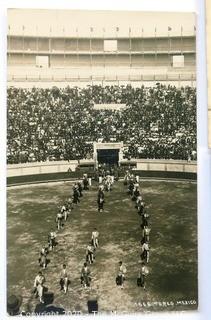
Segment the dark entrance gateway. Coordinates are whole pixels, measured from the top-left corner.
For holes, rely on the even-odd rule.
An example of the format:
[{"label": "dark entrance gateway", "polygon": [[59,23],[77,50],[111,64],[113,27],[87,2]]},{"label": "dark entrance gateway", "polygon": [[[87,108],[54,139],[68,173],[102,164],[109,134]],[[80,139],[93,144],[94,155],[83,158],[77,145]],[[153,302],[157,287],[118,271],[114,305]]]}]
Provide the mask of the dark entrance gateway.
[{"label": "dark entrance gateway", "polygon": [[118,165],[119,159],[119,149],[98,149],[97,152],[97,160],[99,164],[105,164],[114,165]]}]

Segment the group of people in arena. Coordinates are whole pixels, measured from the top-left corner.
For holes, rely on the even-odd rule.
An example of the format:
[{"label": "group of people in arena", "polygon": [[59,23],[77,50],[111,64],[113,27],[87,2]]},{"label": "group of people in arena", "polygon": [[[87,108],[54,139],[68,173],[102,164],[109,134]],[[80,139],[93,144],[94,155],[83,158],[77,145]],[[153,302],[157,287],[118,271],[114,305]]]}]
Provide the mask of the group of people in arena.
[{"label": "group of people in arena", "polygon": [[94,229],[91,235],[91,239],[86,249],[86,263],[85,261],[81,271],[81,283],[85,288],[90,286],[91,279],[90,274],[90,270],[88,266],[88,264],[93,264],[95,259],[95,255],[97,248],[99,245],[99,232],[96,227]]},{"label": "group of people in arena", "polygon": [[[58,231],[63,228],[64,224],[72,210],[80,201],[80,199],[83,195],[83,190],[88,190],[91,185],[91,180],[86,173],[83,176],[83,180],[75,182],[72,189],[73,189],[72,194],[62,206],[56,216],[56,223]],[[95,227],[91,233],[91,237],[86,249],[85,261],[81,270],[81,277],[80,275],[81,285],[86,288],[90,286],[91,278],[91,274],[89,266],[94,263],[96,251],[99,245],[99,231]],[[108,192],[112,190],[112,188],[114,181],[114,176],[109,174],[113,172],[107,171],[99,177],[99,190],[97,196],[98,211],[102,212],[105,198],[104,189]],[[40,251],[39,258],[39,264],[43,269],[47,268],[48,261],[47,256],[54,248],[57,245],[56,238],[57,235],[55,231],[51,231],[48,236],[48,245],[43,245]],[[34,280],[34,292],[35,296],[39,297],[40,302],[43,303],[45,277],[40,270]],[[63,291],[67,293],[70,282],[69,276],[67,271],[66,264],[62,264],[62,270],[60,276],[60,286]]]},{"label": "group of people in arena", "polygon": [[[78,181],[74,183],[73,188],[72,195],[67,200],[60,208],[56,216],[56,221],[57,231],[61,230],[64,226],[65,221],[67,221],[69,215],[73,209],[80,201],[80,199],[83,195],[83,190],[88,190],[91,185],[91,180],[85,173],[82,181]],[[81,270],[81,277],[80,275],[81,285],[86,288],[90,286],[91,278],[91,274],[89,266],[94,263],[96,251],[99,245],[99,231],[95,227],[91,234],[90,241],[86,248],[85,261]],[[103,211],[104,207],[105,196],[104,191],[111,192],[114,181],[114,177],[112,170],[101,170],[99,177],[99,190],[97,196],[98,211],[101,212]],[[48,236],[48,244],[42,246],[38,259],[40,267],[46,270],[48,263],[47,255],[52,251],[53,251],[58,242],[56,240],[57,234],[53,229]],[[39,297],[40,302],[44,304],[44,289],[45,277],[42,271],[39,271],[34,281],[34,287],[33,292],[37,298]],[[70,282],[66,264],[63,264],[60,276],[60,289],[67,293]],[[124,278],[125,268],[121,261],[119,268],[119,272],[122,272],[122,275]]]},{"label": "group of people in arena", "polygon": [[[149,234],[150,230],[148,222],[149,215],[146,212],[145,204],[139,189],[139,177],[132,174],[127,171],[124,179],[124,183],[128,188],[128,193],[133,201],[135,202],[135,206],[142,219],[141,229],[142,227],[141,251],[140,255],[141,255],[142,264],[137,281],[137,284],[143,286],[145,290],[145,277],[148,273],[148,269],[146,265],[149,261]],[[61,207],[56,217],[56,223],[58,231],[63,228],[65,222],[73,209],[80,201],[80,199],[83,195],[83,190],[88,190],[91,184],[87,174],[84,174],[82,181],[78,181],[73,184],[73,188],[72,194]],[[90,287],[91,279],[91,273],[90,266],[94,263],[97,249],[99,245],[99,231],[95,227],[91,233],[90,240],[86,248],[85,257],[85,261],[81,270],[80,277],[81,285],[85,288]],[[109,192],[112,190],[114,182],[113,170],[101,170],[98,178],[99,188],[97,196],[98,212],[103,212],[104,207],[103,207],[105,199],[105,192]],[[55,231],[51,231],[48,236],[48,245],[43,245],[40,252],[39,261],[40,266],[44,269],[47,268],[48,261],[47,256],[54,248],[57,244],[56,237],[57,235]],[[37,297],[39,297],[41,303],[43,303],[45,276],[40,270],[34,280],[34,292]],[[125,264],[123,261],[119,261],[116,279],[116,285],[124,289],[124,284],[126,277],[127,269]],[[60,290],[64,291],[65,295],[68,291],[68,287],[70,283],[69,275],[67,269],[67,265],[63,263],[60,275]],[[77,197],[75,194],[77,191]]]},{"label": "group of people in arena", "polygon": [[[96,251],[99,245],[99,231],[95,227],[92,233],[91,238],[91,239],[87,246],[86,251],[86,261],[81,271],[81,284],[85,287],[89,287],[91,282],[90,271],[88,264],[90,265],[94,263]],[[105,192],[103,191],[111,192],[114,181],[114,177],[113,173],[112,168],[109,168],[109,170],[103,170],[99,169],[98,174],[99,189],[97,194],[97,198],[98,212],[103,212],[104,208],[105,198]]]},{"label": "group of people in arena", "polygon": [[[60,89],[56,87],[46,89],[40,88],[25,89],[12,87],[8,88],[8,129],[7,136],[8,140],[7,157],[8,164],[60,160],[87,159],[93,156],[93,142],[117,142],[122,141],[124,145],[123,151],[125,159],[138,158],[196,160],[196,89],[188,86],[179,88],[158,83],[155,87],[132,87],[131,85],[121,86],[116,85],[110,86],[93,85],[82,88],[77,87]],[[125,108],[121,110],[96,110],[93,105],[100,103],[108,104],[113,103],[125,104]]]},{"label": "group of people in arena", "polygon": [[[80,202],[80,198],[84,195],[82,192],[88,190],[91,185],[91,181],[87,174],[84,174],[82,181],[79,180],[78,182],[74,183],[72,193],[65,203],[60,207],[55,219],[58,232],[64,227],[64,224],[67,220],[69,215],[75,206]],[[91,263],[93,262],[93,254],[97,247],[99,242],[98,237],[99,237],[99,233],[95,227],[91,235],[91,241],[89,246],[87,246],[86,257],[86,262],[83,267],[81,271],[81,283],[87,286],[90,279],[89,274],[89,270],[87,266],[87,260]],[[57,244],[56,238],[58,234],[54,231],[52,229],[48,235],[48,243],[43,245],[40,251],[38,260],[40,268],[46,269],[48,264],[49,259],[47,258],[50,252],[52,252]],[[44,304],[44,289],[45,277],[42,271],[39,271],[34,281],[34,286],[33,293],[37,297],[39,297],[40,302]],[[62,269],[60,275],[60,288],[66,295],[70,281],[66,264],[62,264]]]},{"label": "group of people in arena", "polygon": [[149,225],[149,215],[146,209],[146,207],[145,203],[143,199],[143,195],[140,189],[139,182],[139,176],[134,176],[130,171],[126,171],[126,173],[124,179],[124,185],[127,186],[127,192],[131,199],[135,203],[135,207],[139,216],[141,217],[141,224],[140,224],[142,232],[141,236],[140,245],[140,250],[141,266],[137,280],[137,285],[142,287],[146,290],[146,277],[149,273],[148,265],[149,261],[149,253],[150,249],[149,244],[149,237],[151,229]]},{"label": "group of people in arena", "polygon": [[105,195],[104,190],[109,193],[112,189],[114,181],[114,172],[111,170],[100,170],[98,174],[99,188],[97,199],[98,207],[98,211],[103,213],[105,200]]},{"label": "group of people in arena", "polygon": [[[99,187],[97,203],[98,203],[98,211],[103,213],[105,198],[104,190],[107,192],[113,191],[112,190],[114,182],[116,179],[115,175],[115,171],[113,167],[109,168],[109,169],[105,167],[102,164],[98,170],[98,177]],[[118,270],[116,278],[116,285],[121,287],[123,290],[124,286],[124,283],[127,271],[126,264],[122,262],[124,261],[119,261]]]},{"label": "group of people in arena", "polygon": [[[141,227],[140,252],[141,264],[137,280],[137,285],[146,289],[146,277],[149,273],[148,265],[149,261],[149,238],[150,232],[149,217],[140,187],[139,176],[134,176],[129,169],[127,170],[123,181],[125,186],[127,186],[127,192],[133,202],[138,214],[141,219]],[[64,223],[68,220],[68,217],[71,212],[80,201],[84,192],[90,188],[91,182],[87,174],[83,174],[83,179],[74,183],[72,189],[72,193],[65,203],[59,208],[59,216],[57,213],[56,224],[58,231],[64,227]],[[90,287],[91,279],[92,279],[90,267],[95,261],[96,253],[99,246],[99,232],[95,226],[90,235],[90,239],[86,248],[85,257],[85,261],[81,269],[80,276],[80,282],[82,287],[86,288]],[[104,204],[105,195],[104,191],[109,193],[113,189],[114,179],[113,170],[104,170],[100,172],[98,179],[99,187],[97,197],[98,211],[103,213],[103,206],[99,199],[102,195],[103,202]],[[51,230],[48,236],[48,243],[43,245],[39,254],[39,264],[41,268],[46,269],[48,264],[48,256],[54,249],[57,244],[57,232]],[[45,289],[44,285],[46,281],[44,273],[40,269],[37,274],[34,280],[33,294],[39,298],[40,303],[45,303],[44,298]],[[63,262],[60,274],[59,282],[60,286],[60,290],[67,294],[70,283],[70,278],[66,262],[65,264]],[[122,261],[119,261],[117,274],[116,277],[116,285],[123,289],[126,278],[127,270],[126,264]],[[74,195],[77,190],[77,197]]]}]

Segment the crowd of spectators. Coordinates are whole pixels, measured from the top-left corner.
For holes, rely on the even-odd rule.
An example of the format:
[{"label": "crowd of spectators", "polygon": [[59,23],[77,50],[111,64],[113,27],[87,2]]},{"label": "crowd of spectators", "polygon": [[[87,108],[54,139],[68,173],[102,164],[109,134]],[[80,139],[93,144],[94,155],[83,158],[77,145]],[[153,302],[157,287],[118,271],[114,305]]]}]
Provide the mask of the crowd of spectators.
[{"label": "crowd of spectators", "polygon": [[[135,88],[130,85],[122,86],[108,86],[94,85],[83,88],[75,87],[68,87],[61,89],[55,87],[46,89],[40,88],[25,89],[12,87],[8,88],[8,142],[7,159],[9,164],[42,161],[67,160],[93,158],[93,142],[115,142],[124,141],[124,157],[127,159],[136,158],[196,160],[196,89],[191,87],[176,88],[175,86],[165,85],[159,83],[154,87],[148,88],[144,86]],[[122,110],[95,110],[94,104],[124,103],[127,107]]]}]

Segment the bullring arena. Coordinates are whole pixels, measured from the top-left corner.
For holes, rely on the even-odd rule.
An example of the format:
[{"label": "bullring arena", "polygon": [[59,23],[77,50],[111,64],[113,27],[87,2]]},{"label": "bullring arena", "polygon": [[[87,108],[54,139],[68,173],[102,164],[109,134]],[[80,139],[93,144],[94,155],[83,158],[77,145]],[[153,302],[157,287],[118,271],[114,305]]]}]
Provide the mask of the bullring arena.
[{"label": "bullring arena", "polygon": [[[84,18],[89,28],[75,27],[74,32],[68,29],[68,12],[30,10],[10,10],[9,15],[8,46],[8,123],[7,139],[7,285],[8,297],[14,295],[22,297],[21,312],[25,314],[74,314],[91,312],[108,313],[130,313],[156,311],[195,310],[198,306],[197,263],[197,160],[196,127],[195,48],[195,23],[193,14],[180,15],[182,27],[177,24],[178,16],[171,14],[159,25],[160,18],[153,17],[148,13],[142,13],[142,27],[138,26],[141,13],[128,13],[126,26],[124,13],[98,12],[69,12],[72,17],[82,22]],[[29,17],[35,22],[38,16],[42,17],[39,31],[34,25],[34,31],[27,23]],[[38,286],[34,280],[40,270],[45,280]],[[86,283],[83,268],[85,262],[88,266],[89,273]],[[55,29],[55,18],[63,23],[60,31]],[[99,245],[92,239],[94,230],[98,231]],[[146,25],[150,18],[157,23],[156,28]],[[45,18],[53,25],[50,31],[45,27]],[[52,232],[56,234],[55,247],[50,236]],[[67,277],[60,276],[65,264]],[[107,24],[102,25],[102,14]],[[21,19],[23,26],[16,24]],[[68,284],[65,290],[65,278]],[[148,227],[150,233],[145,233]]]}]

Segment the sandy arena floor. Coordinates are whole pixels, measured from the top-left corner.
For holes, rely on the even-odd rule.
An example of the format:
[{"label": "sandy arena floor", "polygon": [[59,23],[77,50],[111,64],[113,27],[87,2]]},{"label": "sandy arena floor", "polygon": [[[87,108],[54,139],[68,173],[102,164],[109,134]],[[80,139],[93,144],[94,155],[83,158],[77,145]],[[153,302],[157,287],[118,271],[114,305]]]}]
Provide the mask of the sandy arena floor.
[{"label": "sandy arena floor", "polygon": [[[87,312],[87,300],[92,297],[97,297],[100,312],[124,312],[128,313],[166,310],[192,310],[197,308],[197,221],[196,184],[189,182],[155,181],[142,181],[141,188],[151,217],[150,254],[149,268],[150,272],[147,278],[147,286],[146,291],[136,285],[136,281],[140,264],[140,241],[141,237],[140,220],[133,203],[126,193],[126,188],[122,182],[116,182],[112,193],[106,193],[105,211],[98,214],[96,201],[97,187],[95,183],[90,190],[84,194],[80,204],[73,210],[63,229],[58,232],[58,245],[55,250],[49,254],[50,263],[44,272],[46,279],[47,294],[53,293],[54,299],[53,306],[64,308],[69,313],[76,311]],[[71,182],[59,182],[8,188],[8,209],[7,218],[8,246],[8,293],[22,294],[23,298],[23,308],[27,311],[31,312],[39,310],[39,302],[31,293],[35,276],[39,268],[38,262],[39,252],[43,244],[47,243],[47,235],[51,229],[56,229],[55,218],[58,206],[62,205],[72,191]],[[91,288],[87,289],[81,288],[80,279],[80,271],[85,259],[85,251],[94,227],[97,227],[100,233],[100,245],[96,253],[95,263],[90,267],[92,279]],[[71,282],[67,295],[60,291],[59,280],[63,262],[67,264]],[[116,286],[115,280],[119,260],[123,260],[127,267],[127,278],[123,290]]]}]

